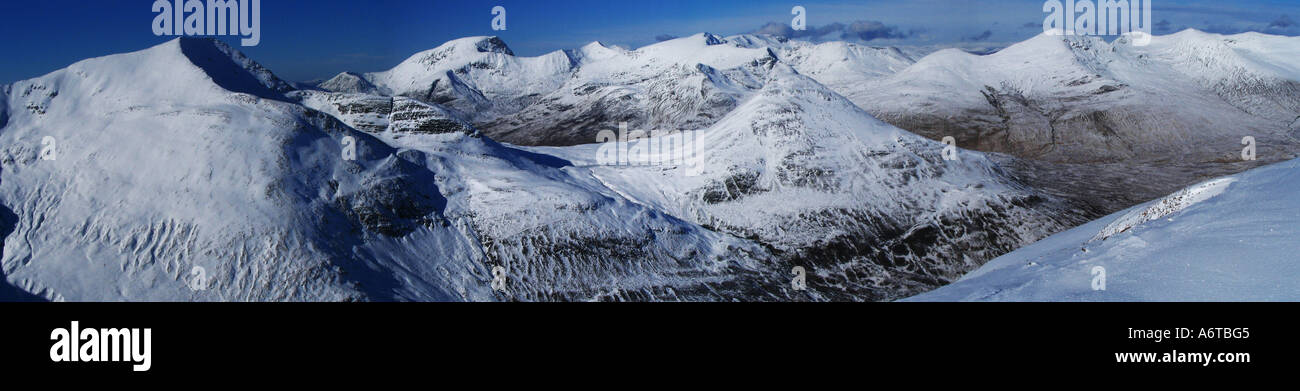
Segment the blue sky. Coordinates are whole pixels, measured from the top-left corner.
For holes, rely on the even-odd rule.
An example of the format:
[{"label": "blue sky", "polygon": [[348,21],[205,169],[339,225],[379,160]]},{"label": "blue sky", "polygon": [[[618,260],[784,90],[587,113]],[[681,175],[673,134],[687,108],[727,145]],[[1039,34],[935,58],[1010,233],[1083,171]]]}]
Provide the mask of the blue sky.
[{"label": "blue sky", "polygon": [[[882,45],[961,45],[975,42],[995,46],[1027,39],[1041,30],[1043,0],[861,0],[849,1],[693,0],[614,1],[576,0],[521,1],[427,0],[262,0],[262,44],[240,49],[288,80],[305,80],[328,77],[342,71],[374,71],[387,69],[412,54],[454,38],[476,35],[500,35],[518,55],[531,55],[580,46],[592,40],[629,47],[645,46],[662,36],[683,36],[705,31],[723,35],[756,31],[770,22],[790,24],[792,7],[799,4],[808,10],[808,26],[861,22],[887,32],[873,36],[871,43]],[[150,26],[155,14],[150,10],[153,0],[76,1],[72,0],[0,0],[0,84],[35,77],[85,58],[138,50],[172,39],[153,35]],[[1153,0],[1158,35],[1190,27],[1220,33],[1256,31],[1299,36],[1300,0],[1261,0],[1183,1]],[[497,5],[507,8],[507,31],[491,30],[491,8]]]}]

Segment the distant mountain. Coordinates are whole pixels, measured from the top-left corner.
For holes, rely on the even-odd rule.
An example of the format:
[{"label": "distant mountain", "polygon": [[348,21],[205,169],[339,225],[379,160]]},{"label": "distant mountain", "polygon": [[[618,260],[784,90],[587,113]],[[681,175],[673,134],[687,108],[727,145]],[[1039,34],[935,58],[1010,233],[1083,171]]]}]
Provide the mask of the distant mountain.
[{"label": "distant mountain", "polygon": [[1276,161],[1295,156],[1300,128],[1294,123],[1300,115],[1300,38],[1271,36],[1254,33],[1224,36],[1189,30],[1177,34],[1154,37],[1150,46],[1137,47],[1122,39],[1109,43],[1097,37],[1052,36],[1042,35],[985,57],[956,50],[938,51],[903,71],[840,92],[882,120],[932,138],[952,136],[964,147],[1053,162],[1090,163],[1172,161],[1189,163],[1238,160],[1242,137],[1251,136],[1270,150],[1265,159]]},{"label": "distant mountain", "polygon": [[359,75],[346,72],[318,86],[326,91],[408,97],[443,105],[496,139],[522,145],[575,145],[595,142],[597,131],[617,129],[620,122],[627,122],[631,129],[658,130],[694,130],[711,126],[760,88],[767,72],[778,60],[847,85],[901,70],[913,61],[896,49],[872,48],[843,43],[816,44],[749,35],[724,38],[705,33],[666,41],[629,51],[594,42],[576,50],[559,51],[538,57],[516,57],[498,37],[474,37],[455,40],[416,55],[389,71]]},{"label": "distant mountain", "polygon": [[764,73],[776,62],[784,63],[844,96],[882,120],[933,139],[953,136],[962,147],[1049,162],[1087,164],[1125,162],[1176,162],[1189,164],[1232,160],[1243,136],[1252,136],[1270,152],[1260,155],[1268,161],[1284,160],[1300,149],[1300,99],[1297,93],[1297,39],[1253,33],[1225,36],[1191,30],[1154,38],[1151,45],[1137,48],[1124,39],[1106,43],[1102,38],[1042,35],[986,56],[955,49],[937,51],[917,60],[900,50],[840,42],[812,43],[766,35],[739,35],[725,38],[705,33],[666,41],[631,51],[595,44],[533,58],[517,57],[496,37],[475,37],[456,40],[415,56],[389,71],[362,75],[344,73],[322,86],[327,90],[407,97],[443,104],[496,139],[522,145],[573,145],[593,142],[595,133],[627,121],[632,129],[692,130],[708,127],[761,87]]},{"label": "distant mountain", "polygon": [[403,96],[443,105],[458,112],[463,118],[475,122],[491,120],[505,114],[519,111],[558,88],[568,79],[577,59],[574,52],[559,51],[538,57],[516,57],[503,41],[496,37],[469,37],[451,41],[430,50],[418,53],[388,71],[363,74],[344,73],[318,86],[331,92],[374,93],[390,96]]},{"label": "distant mountain", "polygon": [[[1156,198],[1205,179],[1236,173],[1264,164],[1295,158],[1300,151],[1300,110],[1297,38],[1250,33],[1224,36],[1189,30],[1177,34],[1154,37],[1150,46],[1136,47],[1123,38],[1109,43],[1097,37],[1039,36],[989,55],[976,55],[955,49],[936,52],[895,73],[847,84],[819,75],[814,76],[881,120],[933,139],[952,137],[964,148],[999,153],[992,156],[1013,176],[1041,191],[1085,204],[1102,215]],[[1244,161],[1241,156],[1244,137],[1254,137],[1258,161]]]},{"label": "distant mountain", "polygon": [[952,285],[908,299],[912,301],[1290,301],[1300,300],[1300,290],[1295,283],[1300,274],[1300,263],[1295,262],[1295,254],[1300,251],[1300,231],[1300,160],[1292,160],[1191,186],[1174,194],[1122,211],[1049,238],[993,260]]}]

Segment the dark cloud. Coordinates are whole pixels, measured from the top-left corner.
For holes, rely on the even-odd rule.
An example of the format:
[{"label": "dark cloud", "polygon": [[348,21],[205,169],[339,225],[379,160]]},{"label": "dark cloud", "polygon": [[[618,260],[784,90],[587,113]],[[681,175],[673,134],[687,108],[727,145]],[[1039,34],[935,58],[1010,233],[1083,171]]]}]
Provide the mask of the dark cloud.
[{"label": "dark cloud", "polygon": [[962,38],[963,41],[972,42],[984,41],[990,38],[993,34],[991,30],[985,30],[985,31],[977,35]]},{"label": "dark cloud", "polygon": [[1235,34],[1247,32],[1258,32],[1275,35],[1296,36],[1300,36],[1300,25],[1296,24],[1290,16],[1286,15],[1281,15],[1272,21],[1265,23],[1261,22],[1251,23],[1224,24],[1205,21],[1203,25],[1197,28],[1203,31],[1222,34]]},{"label": "dark cloud", "polygon": [[804,33],[802,32],[796,32],[790,25],[774,22],[770,22],[754,31],[753,33],[770,35],[788,38],[795,37],[797,33]]},{"label": "dark cloud", "polygon": [[1287,15],[1281,15],[1278,19],[1274,21],[1269,24],[1269,28],[1279,28],[1284,29],[1289,28],[1295,25],[1294,21]]},{"label": "dark cloud", "polygon": [[900,39],[905,38],[909,35],[901,31],[897,27],[891,26],[887,26],[880,22],[876,21],[858,21],[850,24],[848,32],[864,40],[883,39]]},{"label": "dark cloud", "polygon": [[1300,35],[1300,25],[1297,25],[1290,16],[1284,14],[1268,24],[1261,32],[1278,35],[1284,35],[1293,36]]},{"label": "dark cloud", "polygon": [[661,42],[670,40],[678,38],[677,36],[668,34],[663,34],[655,36],[655,40],[658,42]]},{"label": "dark cloud", "polygon": [[903,39],[912,36],[916,31],[904,31],[895,26],[890,26],[878,21],[856,21],[849,24],[837,23],[828,24],[820,27],[812,26],[805,30],[794,30],[789,24],[771,22],[754,31],[755,34],[765,34],[784,38],[807,39],[816,39],[823,38],[838,39],[842,37],[857,38],[866,41],[881,39]]},{"label": "dark cloud", "polygon": [[1172,31],[1172,26],[1170,22],[1166,19],[1162,19],[1154,24],[1154,33],[1167,33]]}]

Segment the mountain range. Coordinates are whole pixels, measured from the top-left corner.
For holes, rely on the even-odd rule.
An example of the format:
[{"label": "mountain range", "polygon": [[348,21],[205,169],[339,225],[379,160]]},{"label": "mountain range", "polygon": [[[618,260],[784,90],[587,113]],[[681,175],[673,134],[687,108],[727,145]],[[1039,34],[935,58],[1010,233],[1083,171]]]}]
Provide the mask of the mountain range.
[{"label": "mountain range", "polygon": [[[0,295],[13,300],[307,301],[660,300],[826,301],[893,300],[929,291],[957,280],[986,262],[1049,236],[1200,180],[1294,157],[1297,110],[1294,38],[1183,32],[1138,48],[1092,38],[1041,36],[987,56],[944,50],[916,60],[900,50],[837,42],[816,44],[762,35],[718,36],[704,33],[630,50],[596,44],[534,57],[518,57],[497,37],[465,37],[416,54],[387,72],[346,73],[312,85],[292,84],[220,41],[183,37],[142,51],[86,60],[41,77],[0,87],[0,230],[4,237]],[[694,141],[690,175],[681,164],[605,164],[597,135],[624,124],[636,129],[689,133]],[[1259,140],[1260,161],[1233,161],[1247,134]],[[952,136],[964,150],[935,141]]]}]

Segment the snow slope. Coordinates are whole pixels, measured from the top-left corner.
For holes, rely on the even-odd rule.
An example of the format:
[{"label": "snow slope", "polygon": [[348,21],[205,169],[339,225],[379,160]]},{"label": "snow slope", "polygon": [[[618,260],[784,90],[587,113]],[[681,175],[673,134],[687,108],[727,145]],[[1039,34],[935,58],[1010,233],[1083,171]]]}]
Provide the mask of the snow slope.
[{"label": "snow slope", "polygon": [[[1300,301],[1300,291],[1295,282],[1300,273],[1300,264],[1294,257],[1300,250],[1300,196],[1300,160],[1292,160],[1188,187],[1178,193],[1096,220],[995,259],[952,285],[908,299],[916,301]],[[1105,270],[1105,290],[1093,290],[1094,270],[1097,266]]]},{"label": "snow slope", "polygon": [[[312,118],[296,106],[276,101],[284,85],[223,45],[186,38],[139,52],[86,60],[40,78],[16,83],[7,95],[14,114],[1,133],[0,201],[16,215],[16,225],[6,240],[2,263],[7,280],[24,290],[55,300],[299,299],[340,300],[362,296],[345,281],[339,267],[318,251],[333,246],[306,231],[318,230],[316,219],[327,217],[307,213],[327,206],[313,195],[333,171],[346,169],[340,164],[326,164],[326,153],[338,151],[336,139],[348,133],[324,115]],[[201,267],[229,294],[202,297],[188,288],[187,277]],[[56,142],[54,160],[40,159],[46,137]],[[293,166],[310,163],[319,167],[309,174]],[[263,284],[271,278],[292,282],[275,286]],[[385,148],[373,141],[360,148]]]}]

